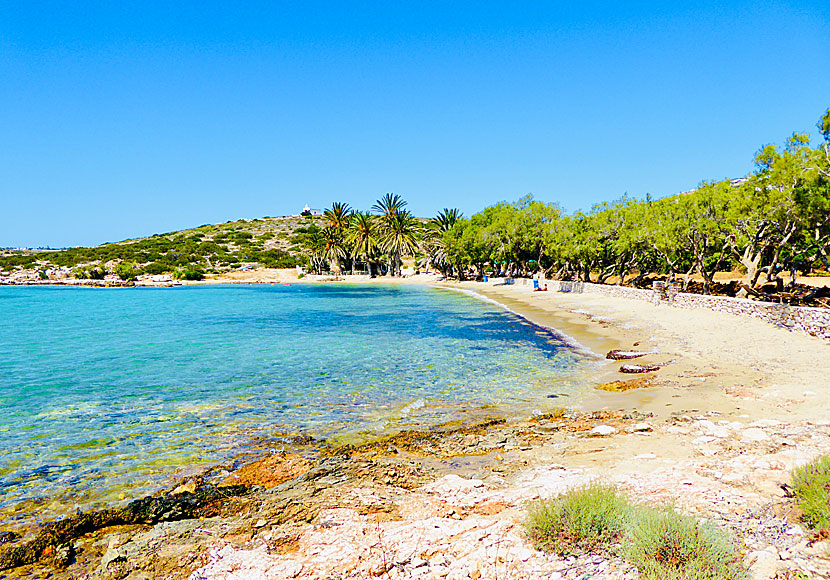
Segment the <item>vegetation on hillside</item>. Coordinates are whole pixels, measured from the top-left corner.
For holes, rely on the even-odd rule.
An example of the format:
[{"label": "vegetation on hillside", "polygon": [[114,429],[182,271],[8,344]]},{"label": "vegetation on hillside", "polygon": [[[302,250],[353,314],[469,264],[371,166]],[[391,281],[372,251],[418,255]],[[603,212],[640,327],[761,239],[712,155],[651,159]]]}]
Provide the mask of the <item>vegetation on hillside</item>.
[{"label": "vegetation on hillside", "polygon": [[293,267],[304,262],[303,252],[297,244],[302,242],[302,230],[316,227],[319,218],[285,217],[242,220],[215,225],[204,225],[194,229],[91,247],[82,247],[56,250],[8,251],[0,255],[0,268],[7,270],[18,268],[43,269],[62,266],[71,268],[74,275],[80,278],[102,278],[107,273],[113,273],[125,280],[133,280],[142,274],[175,274],[184,279],[198,278],[198,273],[213,272],[234,269],[246,265],[260,265],[276,268]]}]

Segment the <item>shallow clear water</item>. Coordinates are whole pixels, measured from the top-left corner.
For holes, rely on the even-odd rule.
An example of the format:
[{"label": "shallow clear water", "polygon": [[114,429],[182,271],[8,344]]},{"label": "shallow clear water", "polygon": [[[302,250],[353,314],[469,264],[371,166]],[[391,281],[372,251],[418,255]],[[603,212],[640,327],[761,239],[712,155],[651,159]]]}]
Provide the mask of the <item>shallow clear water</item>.
[{"label": "shallow clear water", "polygon": [[558,404],[548,393],[577,394],[594,363],[552,336],[491,304],[448,290],[408,286],[296,285],[119,289],[55,287],[1,287],[0,296],[0,512],[22,505],[38,505],[42,516],[94,506],[154,491],[172,474],[193,471],[230,458],[258,439],[282,432],[299,432],[330,438],[355,438],[407,427],[451,421],[461,413],[492,405],[498,413],[523,415]]}]

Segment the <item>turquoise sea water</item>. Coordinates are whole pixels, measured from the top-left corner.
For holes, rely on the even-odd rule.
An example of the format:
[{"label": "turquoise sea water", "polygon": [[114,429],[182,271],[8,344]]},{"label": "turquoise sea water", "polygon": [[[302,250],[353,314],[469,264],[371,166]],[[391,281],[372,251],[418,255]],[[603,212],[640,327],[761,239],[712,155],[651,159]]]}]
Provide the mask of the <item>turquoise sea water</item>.
[{"label": "turquoise sea water", "polygon": [[0,520],[21,509],[25,520],[37,506],[41,518],[106,504],[152,492],[173,477],[225,461],[262,438],[297,432],[333,439],[347,439],[452,420],[485,407],[510,416],[548,409],[563,402],[546,397],[552,393],[577,395],[594,361],[499,307],[456,292],[411,286],[297,285],[111,289],[56,287],[1,287],[0,296]]}]

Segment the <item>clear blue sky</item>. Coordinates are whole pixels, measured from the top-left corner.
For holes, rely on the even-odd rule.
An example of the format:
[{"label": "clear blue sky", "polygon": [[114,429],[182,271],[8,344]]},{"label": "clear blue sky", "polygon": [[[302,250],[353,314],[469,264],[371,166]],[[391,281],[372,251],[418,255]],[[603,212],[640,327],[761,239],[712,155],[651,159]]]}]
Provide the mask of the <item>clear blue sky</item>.
[{"label": "clear blue sky", "polygon": [[321,209],[338,200],[366,210],[385,192],[401,193],[418,216],[431,216],[444,207],[459,207],[467,216],[500,200],[514,200],[528,193],[572,211],[621,196],[668,195],[693,188],[701,180],[740,176],[752,170],[753,153],[763,144],[782,141],[795,130],[817,133],[814,124],[830,104],[830,2],[463,2],[316,2],[310,1],[252,3],[174,2],[0,2],[0,246],[89,245],[239,218],[297,213],[305,203]]}]

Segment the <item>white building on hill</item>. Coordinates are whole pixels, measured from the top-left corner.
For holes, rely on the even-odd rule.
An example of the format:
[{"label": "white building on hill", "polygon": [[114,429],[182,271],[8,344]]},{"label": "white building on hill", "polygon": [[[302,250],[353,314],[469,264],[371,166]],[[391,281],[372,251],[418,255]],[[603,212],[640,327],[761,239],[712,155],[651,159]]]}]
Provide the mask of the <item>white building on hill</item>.
[{"label": "white building on hill", "polygon": [[321,216],[323,215],[323,211],[319,209],[313,209],[308,206],[308,204],[306,204],[301,213],[301,215],[305,215],[309,214],[313,216]]}]

